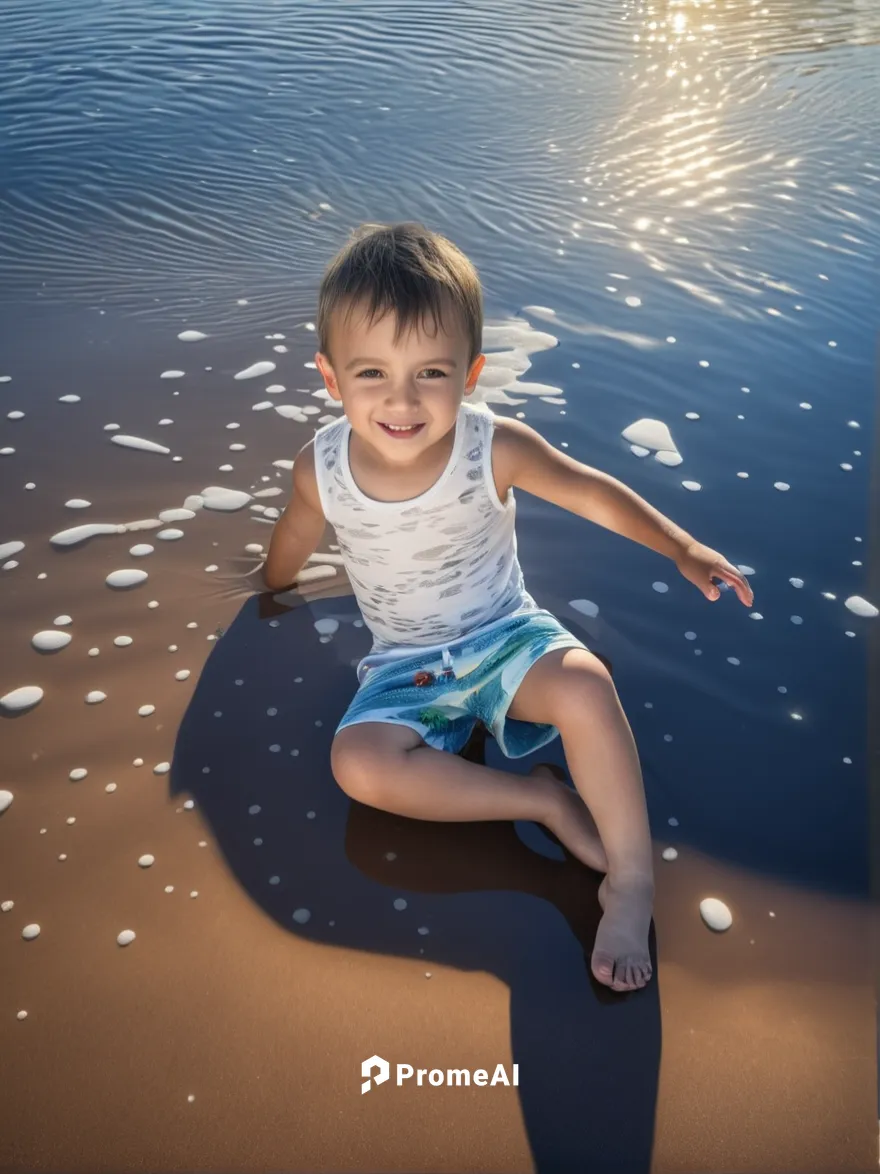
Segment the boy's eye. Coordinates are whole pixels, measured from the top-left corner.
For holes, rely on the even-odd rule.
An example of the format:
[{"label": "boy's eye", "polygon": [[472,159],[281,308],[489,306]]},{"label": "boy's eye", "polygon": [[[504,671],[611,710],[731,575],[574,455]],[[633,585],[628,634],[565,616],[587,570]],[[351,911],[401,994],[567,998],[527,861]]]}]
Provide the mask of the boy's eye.
[{"label": "boy's eye", "polygon": [[[440,369],[428,368],[420,372],[420,377],[424,376],[432,379],[439,378],[447,378],[447,373]],[[374,368],[370,369],[366,369],[358,373],[358,378],[374,379],[382,377],[382,373],[379,369]]]}]

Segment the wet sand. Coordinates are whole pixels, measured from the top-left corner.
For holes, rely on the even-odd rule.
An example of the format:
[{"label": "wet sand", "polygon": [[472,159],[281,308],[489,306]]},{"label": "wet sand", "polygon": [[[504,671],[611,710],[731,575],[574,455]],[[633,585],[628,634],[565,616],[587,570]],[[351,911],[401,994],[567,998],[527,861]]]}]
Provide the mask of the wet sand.
[{"label": "wet sand", "polygon": [[[317,389],[302,330],[266,380],[234,382],[233,373],[270,354],[272,343],[246,325],[221,340],[182,344],[167,327],[84,323],[37,358],[11,355],[4,402],[27,408],[0,472],[7,509],[2,538],[26,541],[16,567],[2,574],[5,654],[0,692],[35,682],[46,692],[36,709],[2,722],[4,786],[15,798],[0,819],[0,900],[15,904],[0,916],[2,1170],[633,1171],[866,1171],[876,1159],[876,1083],[871,923],[866,903],[722,861],[700,848],[700,799],[681,834],[656,817],[655,981],[638,995],[615,996],[592,981],[587,961],[599,916],[596,875],[569,859],[535,826],[501,824],[445,825],[408,821],[349,802],[330,777],[328,748],[368,641],[341,570],[294,599],[257,595],[248,543],[268,543],[270,528],[246,508],[232,514],[200,509],[179,541],[157,541],[154,530],[99,537],[61,552],[47,540],[67,525],[152,518],[212,484],[252,490],[288,483],[272,461],[290,458],[312,429],[251,408],[270,381]],[[373,1054],[427,1068],[519,1066],[520,1088],[377,1088],[360,1095],[360,1062]],[[612,631],[569,610],[565,620],[599,651],[610,651],[625,702],[629,703],[627,656],[618,664]],[[537,569],[556,549],[553,531],[529,547],[539,601],[558,608],[573,589],[555,595]],[[125,432],[165,443],[184,460],[118,448],[102,430],[112,420]],[[29,637],[68,613],[72,644],[55,654],[36,653]],[[710,932],[697,909],[705,895],[722,897],[735,918],[727,933]],[[104,585],[107,573],[130,565],[149,571],[147,583],[121,592]],[[156,552],[134,560],[127,549],[143,541]],[[339,624],[329,637],[314,628],[323,617]],[[663,794],[647,757],[648,792]],[[93,502],[88,510],[63,507],[75,495]],[[160,371],[181,367],[184,379],[159,380]],[[42,927],[35,941],[20,937],[29,923]],[[81,404],[58,404],[66,392],[82,394]],[[84,703],[91,689],[107,693],[100,704]],[[542,756],[562,761],[559,742]],[[290,389],[283,402],[309,402]],[[774,836],[772,820],[754,836]]]}]

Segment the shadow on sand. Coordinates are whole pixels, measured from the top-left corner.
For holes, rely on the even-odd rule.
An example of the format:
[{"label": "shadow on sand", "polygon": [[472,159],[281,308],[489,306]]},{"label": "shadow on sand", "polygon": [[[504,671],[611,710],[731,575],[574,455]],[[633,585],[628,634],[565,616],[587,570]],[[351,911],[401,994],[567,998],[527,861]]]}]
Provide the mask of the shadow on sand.
[{"label": "shadow on sand", "polygon": [[[290,610],[266,595],[249,598],[210,656],[178,733],[169,785],[173,796],[186,792],[195,799],[231,869],[252,899],[281,926],[311,941],[494,974],[510,988],[512,1057],[520,1066],[519,1097],[537,1171],[646,1174],[650,1167],[661,1041],[658,980],[639,993],[617,995],[595,982],[588,962],[601,912],[596,895],[600,876],[576,861],[536,825],[504,822],[434,823],[399,817],[349,800],[332,778],[328,757],[335,728],[356,687],[353,665],[370,647],[352,596],[306,601]],[[535,760],[563,762],[560,740],[513,767],[527,771]],[[331,642],[322,644],[313,624],[318,615],[334,617],[340,625]],[[478,760],[485,749],[478,734],[465,752]],[[501,765],[501,754],[490,740],[487,761]],[[397,912],[392,901],[403,895],[407,908]],[[651,951],[656,976],[656,952],[652,926]]]}]

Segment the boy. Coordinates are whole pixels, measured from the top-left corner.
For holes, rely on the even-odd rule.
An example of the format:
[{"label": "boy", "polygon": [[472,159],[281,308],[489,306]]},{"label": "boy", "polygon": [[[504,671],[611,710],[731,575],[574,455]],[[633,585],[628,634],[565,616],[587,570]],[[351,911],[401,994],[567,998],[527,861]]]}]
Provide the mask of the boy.
[{"label": "boy", "polygon": [[[278,592],[292,583],[331,522],[373,646],[357,669],[358,690],[336,733],[330,756],[335,779],[347,794],[371,806],[425,820],[529,820],[541,822],[581,861],[605,874],[598,894],[603,911],[591,960],[594,977],[617,992],[641,988],[652,976],[647,942],[654,893],[651,838],[637,752],[611,678],[600,661],[527,593],[516,553],[514,486],[664,553],[712,601],[721,595],[712,578],[728,583],[747,607],[753,602],[749,584],[721,554],[699,543],[617,480],[561,454],[530,427],[468,404],[483,366],[481,285],[473,265],[452,243],[416,224],[363,225],[329,265],[319,293],[316,365],[345,416],[319,430],[294,460],[292,497],[274,529],[262,574],[269,589]],[[522,757],[560,735],[576,792],[541,765],[528,778],[457,758],[478,717],[491,730],[507,758]]]}]

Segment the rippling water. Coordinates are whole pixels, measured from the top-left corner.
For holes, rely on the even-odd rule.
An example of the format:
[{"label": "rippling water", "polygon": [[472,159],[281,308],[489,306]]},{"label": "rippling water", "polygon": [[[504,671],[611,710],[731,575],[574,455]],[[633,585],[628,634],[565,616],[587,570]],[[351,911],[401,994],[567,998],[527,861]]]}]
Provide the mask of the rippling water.
[{"label": "rippling water", "polygon": [[[675,575],[652,555],[524,499],[522,544],[530,580],[556,605],[587,596],[601,608],[594,633],[632,673],[628,702],[656,781],[657,812],[679,794],[678,778],[715,773],[714,747],[747,741],[738,768],[768,773],[767,817],[782,811],[798,778],[802,819],[829,830],[818,848],[783,819],[785,869],[860,888],[865,866],[858,803],[828,809],[848,756],[863,770],[864,661],[870,621],[851,615],[842,600],[869,593],[867,537],[870,451],[875,409],[871,379],[878,287],[880,9],[870,0],[770,0],[747,3],[658,2],[299,3],[150,6],[6,2],[0,51],[0,296],[4,305],[3,406],[26,417],[4,423],[5,540],[25,540],[49,560],[48,536],[72,522],[64,500],[84,495],[115,522],[154,514],[214,481],[251,489],[290,457],[326,408],[319,404],[280,435],[276,413],[254,417],[232,372],[271,355],[282,383],[318,391],[306,331],[321,269],[351,226],[365,219],[416,218],[450,234],[479,264],[492,323],[551,337],[508,362],[533,395],[498,376],[493,396],[578,457],[613,472],[734,561],[752,567],[760,621],[728,605],[713,610],[680,582],[661,599],[650,582]],[[34,674],[27,624],[47,625],[64,598],[34,612],[33,558],[3,576],[14,643],[8,687]],[[685,460],[678,470],[632,455],[620,431],[645,416],[668,423]],[[175,444],[182,468],[111,449],[103,425],[125,416],[123,430]],[[737,855],[726,810],[741,781],[724,767],[705,840],[710,850]],[[683,690],[659,725],[641,709],[642,697],[671,679]],[[244,413],[246,449],[223,474],[216,462],[230,459],[223,424]],[[209,333],[196,349],[176,341],[183,324]],[[83,393],[81,405],[60,407],[48,389]],[[158,381],[163,369],[187,368],[180,387]],[[765,845],[753,861],[772,869],[780,857]],[[660,741],[668,726],[685,745]]]}]

